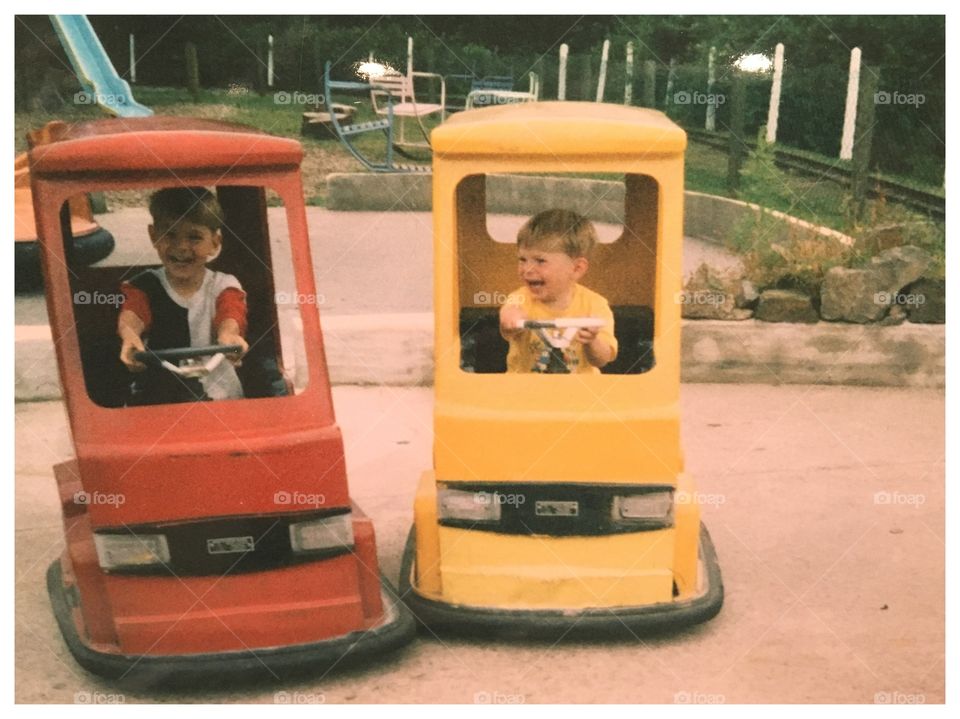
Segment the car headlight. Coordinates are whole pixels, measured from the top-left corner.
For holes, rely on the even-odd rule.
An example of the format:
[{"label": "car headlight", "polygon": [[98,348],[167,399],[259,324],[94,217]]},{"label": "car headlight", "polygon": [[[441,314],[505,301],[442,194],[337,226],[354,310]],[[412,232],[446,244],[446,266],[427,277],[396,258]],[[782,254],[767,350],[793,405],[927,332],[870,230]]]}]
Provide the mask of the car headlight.
[{"label": "car headlight", "polygon": [[443,520],[456,520],[476,522],[498,522],[501,517],[501,506],[496,493],[460,490],[441,486],[438,490],[438,519]]},{"label": "car headlight", "polygon": [[638,522],[664,520],[668,518],[673,508],[673,490],[660,490],[655,491],[614,497],[612,505],[613,521],[618,522]]},{"label": "car headlight", "polygon": [[354,545],[352,514],[348,513],[324,518],[289,524],[289,532],[291,549],[295,552],[310,552],[335,549],[351,549]]},{"label": "car headlight", "polygon": [[169,563],[171,558],[166,537],[161,534],[94,534],[94,540],[100,566],[105,570],[161,565]]}]

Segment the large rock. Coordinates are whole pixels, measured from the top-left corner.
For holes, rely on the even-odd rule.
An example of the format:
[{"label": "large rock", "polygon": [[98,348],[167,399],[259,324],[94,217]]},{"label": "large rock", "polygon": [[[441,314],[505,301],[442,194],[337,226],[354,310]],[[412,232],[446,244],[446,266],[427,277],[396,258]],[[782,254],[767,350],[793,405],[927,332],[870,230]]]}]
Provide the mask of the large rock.
[{"label": "large rock", "polygon": [[891,305],[896,304],[902,288],[919,279],[932,261],[931,255],[912,245],[890,249],[873,258],[866,268],[856,269],[836,267],[826,272],[821,288],[821,302],[820,315],[827,320],[838,320],[857,323],[874,322],[883,318]]},{"label": "large rock", "polygon": [[923,278],[905,288],[901,294],[911,322],[945,324],[945,280]]},{"label": "large rock", "polygon": [[816,323],[820,319],[812,304],[811,299],[806,293],[794,290],[783,290],[774,289],[761,292],[755,314],[756,319],[769,322]]},{"label": "large rock", "polygon": [[857,323],[873,322],[882,318],[886,312],[888,305],[878,301],[878,296],[884,293],[887,285],[877,272],[867,269],[854,269],[835,267],[827,271],[821,286],[821,303],[820,314],[823,319],[833,321],[838,320]]},{"label": "large rock", "polygon": [[743,277],[739,271],[727,269],[721,270],[704,263],[691,275],[677,299],[682,308],[682,317],[689,319],[743,320],[752,316],[752,311],[738,307],[738,298],[744,294]]},{"label": "large rock", "polygon": [[887,250],[871,259],[869,269],[876,271],[886,283],[885,289],[893,294],[921,278],[932,262],[932,256],[923,249],[910,245]]}]

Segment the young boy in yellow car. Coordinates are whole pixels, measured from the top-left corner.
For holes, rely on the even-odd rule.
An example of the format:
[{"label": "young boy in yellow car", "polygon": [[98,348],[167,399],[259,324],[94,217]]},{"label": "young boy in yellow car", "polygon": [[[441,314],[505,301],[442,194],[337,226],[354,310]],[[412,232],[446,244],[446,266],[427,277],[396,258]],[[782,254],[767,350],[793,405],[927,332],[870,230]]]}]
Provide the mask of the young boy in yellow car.
[{"label": "young boy in yellow car", "polygon": [[[529,219],[518,233],[518,273],[523,285],[509,295],[500,312],[500,332],[510,345],[507,361],[507,372],[563,372],[595,374],[616,358],[618,347],[614,332],[613,314],[605,297],[580,284],[589,267],[589,255],[597,241],[596,230],[588,219],[570,210],[552,209],[540,213]],[[561,349],[546,343],[540,333],[524,327],[526,320],[556,320],[562,318],[595,318],[603,321],[602,326],[580,327],[569,346]],[[563,329],[553,328],[547,333],[560,333]]]}]

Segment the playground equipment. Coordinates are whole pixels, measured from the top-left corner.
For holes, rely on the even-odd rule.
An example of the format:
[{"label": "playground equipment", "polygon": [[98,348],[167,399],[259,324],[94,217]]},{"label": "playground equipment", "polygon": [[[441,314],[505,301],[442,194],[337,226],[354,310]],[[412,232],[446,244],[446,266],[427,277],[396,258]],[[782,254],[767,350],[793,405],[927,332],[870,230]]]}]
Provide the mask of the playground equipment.
[{"label": "playground equipment", "polygon": [[51,21],[83,90],[82,96],[78,96],[77,101],[83,104],[96,104],[112,115],[123,117],[145,117],[153,114],[151,109],[135,101],[128,83],[119,76],[88,19],[85,15],[51,15]]},{"label": "playground equipment", "polygon": [[[379,573],[373,525],[348,495],[341,433],[334,416],[317,305],[309,301],[290,308],[302,325],[307,386],[298,394],[284,371],[297,352],[284,348],[278,327],[278,285],[300,297],[315,297],[300,166],[304,154],[299,143],[227,123],[167,117],[102,120],[74,125],[60,141],[29,153],[31,179],[56,356],[76,457],[54,467],[62,509],[66,547],[47,572],[48,592],[61,633],[78,663],[97,674],[152,683],[218,681],[229,676],[271,680],[379,657],[413,638],[414,620]],[[83,267],[70,254],[72,229],[64,208],[78,194],[95,191],[151,190],[188,184],[214,187],[225,216],[222,250],[209,267],[235,275],[247,294],[250,348],[237,372],[243,388],[243,399],[127,406],[129,375],[119,362],[116,333],[118,285],[148,267]],[[180,348],[150,336],[147,356],[185,379],[201,376],[229,347]],[[275,276],[274,257],[286,254],[269,238],[278,216],[267,212],[267,189],[283,202],[293,274]],[[200,352],[212,358],[188,361]]]},{"label": "playground equipment", "polygon": [[[702,622],[718,614],[724,597],[721,576],[711,538],[702,524],[691,477],[684,472],[679,409],[681,270],[685,133],[660,112],[595,103],[545,102],[492,107],[456,115],[432,133],[435,300],[435,366],[434,467],[421,475],[414,506],[414,520],[401,571],[401,592],[419,620],[432,630],[510,636],[621,636]],[[504,297],[518,286],[516,245],[490,238],[486,215],[486,180],[492,174],[612,173],[624,176],[623,233],[613,242],[596,246],[584,284],[610,301],[620,353],[600,374],[505,374],[507,346],[498,331],[498,308],[490,298]],[[590,209],[591,198],[570,197],[568,207]]]},{"label": "playground equipment", "polygon": [[[83,90],[73,99],[79,104],[98,105],[110,114],[122,117],[152,116],[152,110],[134,100],[128,83],[120,78],[86,16],[80,15],[51,15],[51,21]],[[39,286],[42,278],[39,261],[40,253],[33,218],[33,205],[27,154],[23,153],[15,157],[15,249],[16,289],[31,290]],[[89,198],[78,196],[71,199],[70,208],[73,226],[73,259],[80,264],[92,264],[109,255],[114,247],[113,237],[95,222]],[[31,148],[56,141],[67,131],[67,124],[54,120],[41,130],[29,133],[28,141]]]},{"label": "playground equipment", "polygon": [[[399,133],[395,141],[398,146],[421,147],[429,148],[429,135],[423,124],[423,118],[438,114],[442,123],[446,116],[446,82],[442,75],[413,70],[413,38],[408,36],[407,62],[406,73],[387,72],[379,75],[369,77],[371,105],[375,113],[380,116],[398,119]],[[418,102],[415,95],[415,78],[440,79],[440,104]],[[405,120],[410,117],[414,118],[423,139],[419,141],[408,141],[405,136]],[[386,106],[382,106],[384,99],[388,101]]]},{"label": "playground equipment", "polygon": [[[30,182],[28,153],[22,153],[15,158],[14,208],[15,228],[15,290],[28,291],[38,288],[42,282],[42,274],[40,266],[40,253],[33,211],[33,199]],[[71,254],[75,262],[85,265],[99,261],[111,253],[115,245],[113,236],[94,221],[90,199],[85,195],[76,195],[70,199],[69,208],[72,230],[72,241]],[[33,147],[54,141],[68,128],[65,123],[53,121],[41,130],[28,133],[28,143]]]},{"label": "playground equipment", "polygon": [[[326,62],[324,72],[324,95],[329,119],[337,136],[351,154],[369,170],[376,172],[406,172],[425,173],[430,172],[430,166],[410,163],[399,163],[395,161],[394,154],[400,151],[395,147],[393,102],[394,98],[390,87],[352,81],[335,81],[330,78],[331,64]],[[381,108],[385,118],[364,122],[354,122],[348,125],[341,122],[333,99],[335,91],[341,93],[353,93],[377,91],[381,93]],[[373,159],[355,143],[356,138],[367,133],[383,134],[384,140],[383,161],[378,161]]]}]

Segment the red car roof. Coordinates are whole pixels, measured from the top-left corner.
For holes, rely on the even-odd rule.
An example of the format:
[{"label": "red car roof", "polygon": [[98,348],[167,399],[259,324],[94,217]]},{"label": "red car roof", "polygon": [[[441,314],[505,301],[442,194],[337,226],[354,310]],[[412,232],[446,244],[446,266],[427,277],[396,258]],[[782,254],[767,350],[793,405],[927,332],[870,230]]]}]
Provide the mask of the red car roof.
[{"label": "red car roof", "polygon": [[38,174],[77,174],[154,171],[165,172],[211,168],[236,168],[298,166],[303,158],[302,146],[295,140],[273,136],[243,125],[212,120],[176,117],[149,117],[145,118],[113,118],[73,124],[66,129],[56,142],[34,148],[30,153],[31,171]]}]

